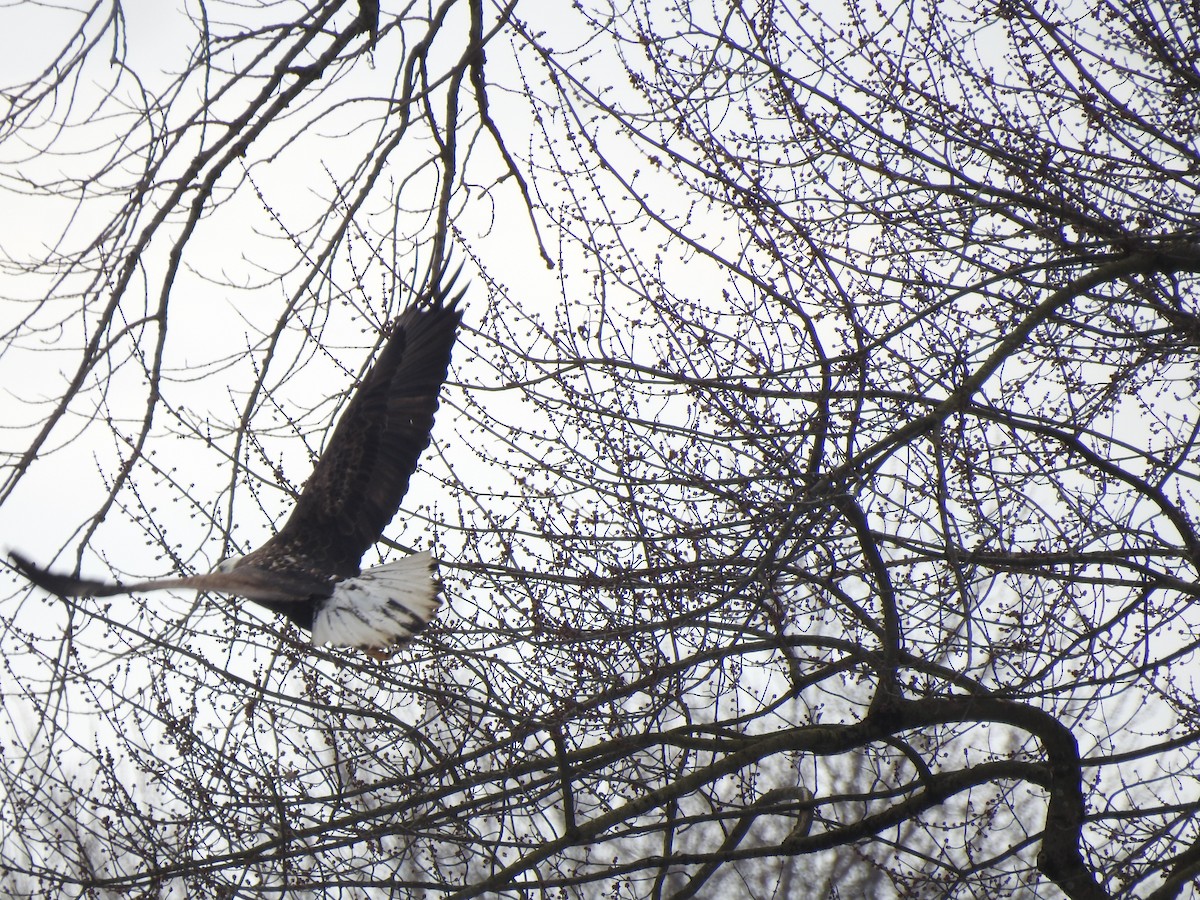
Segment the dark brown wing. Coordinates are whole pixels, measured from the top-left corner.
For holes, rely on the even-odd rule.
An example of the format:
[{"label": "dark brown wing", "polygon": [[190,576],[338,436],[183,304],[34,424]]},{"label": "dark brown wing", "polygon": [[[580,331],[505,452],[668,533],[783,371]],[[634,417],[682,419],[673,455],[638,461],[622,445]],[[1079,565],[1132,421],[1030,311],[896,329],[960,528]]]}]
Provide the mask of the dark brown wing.
[{"label": "dark brown wing", "polygon": [[79,578],[42,568],[15,551],[10,551],[10,560],[14,568],[34,584],[53,594],[63,597],[103,597],[159,590],[183,588],[221,592],[249,598],[259,602],[304,600],[329,596],[333,591],[328,577],[311,578],[302,572],[273,571],[257,567],[243,567],[190,576],[170,577],[124,583],[100,581]]},{"label": "dark brown wing", "polygon": [[62,597],[91,596],[97,597],[110,596],[127,593],[129,589],[117,583],[96,581],[76,578],[72,576],[53,572],[42,568],[15,551],[10,551],[9,555],[13,567],[30,581],[50,593]]},{"label": "dark brown wing", "polygon": [[445,377],[462,312],[456,308],[462,292],[447,301],[453,276],[446,285],[408,307],[394,322],[392,334],[350,401],[289,518],[278,534],[238,563],[273,569],[307,569],[345,577],[357,575],[362,554],[375,542],[395,514],[423,450],[428,446],[440,389]]}]

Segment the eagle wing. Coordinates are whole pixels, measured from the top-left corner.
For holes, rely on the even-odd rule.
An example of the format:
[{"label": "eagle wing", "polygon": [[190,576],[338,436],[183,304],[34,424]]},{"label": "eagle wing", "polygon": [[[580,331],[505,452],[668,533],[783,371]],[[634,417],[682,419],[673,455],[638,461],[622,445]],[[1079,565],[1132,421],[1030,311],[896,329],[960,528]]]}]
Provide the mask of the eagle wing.
[{"label": "eagle wing", "polygon": [[406,308],[394,322],[391,335],[349,402],[285,525],[275,536],[237,563],[274,570],[305,570],[309,573],[345,577],[358,575],[360,559],[394,517],[420,456],[429,443],[434,417],[462,314],[456,307],[464,292],[446,300],[457,273],[442,286]]},{"label": "eagle wing", "polygon": [[275,572],[256,567],[248,567],[189,576],[169,577],[125,583],[84,579],[42,568],[15,551],[10,551],[10,561],[13,567],[30,581],[50,593],[63,597],[91,596],[102,597],[169,589],[186,588],[227,593],[259,601],[297,600],[332,595],[333,589],[327,578],[314,578],[302,572]]}]

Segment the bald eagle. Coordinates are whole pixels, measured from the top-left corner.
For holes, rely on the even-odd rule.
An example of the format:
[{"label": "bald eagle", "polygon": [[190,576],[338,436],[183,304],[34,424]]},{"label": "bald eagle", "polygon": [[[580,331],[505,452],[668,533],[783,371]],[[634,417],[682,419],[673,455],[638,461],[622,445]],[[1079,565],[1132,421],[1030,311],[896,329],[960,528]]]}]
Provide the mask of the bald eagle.
[{"label": "bald eagle", "polygon": [[17,553],[10,553],[14,566],[33,583],[59,596],[104,596],[173,588],[192,588],[244,597],[281,614],[311,633],[312,643],[360,648],[377,654],[405,641],[432,619],[440,603],[432,556],[426,551],[362,571],[359,562],[396,513],[423,450],[428,446],[438,399],[462,315],[457,306],[465,290],[446,300],[457,273],[444,284],[422,295],[399,315],[381,352],[357,388],[282,529],[259,548],[243,556],[222,561],[211,573],[122,584],[80,579],[44,570]]}]

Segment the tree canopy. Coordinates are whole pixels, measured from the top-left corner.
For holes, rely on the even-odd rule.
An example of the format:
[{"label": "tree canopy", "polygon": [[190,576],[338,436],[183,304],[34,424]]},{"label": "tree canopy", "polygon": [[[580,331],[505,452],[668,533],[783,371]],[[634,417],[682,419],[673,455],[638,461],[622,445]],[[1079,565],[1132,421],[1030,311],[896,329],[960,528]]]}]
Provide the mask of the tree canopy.
[{"label": "tree canopy", "polygon": [[1186,897],[1200,876],[1200,706],[1196,703],[1200,343],[1200,14],[1194,4],[1131,0],[813,5],[779,2],[373,3],[367,1],[7,6],[0,28],[22,47],[0,67],[0,248],[6,429],[0,516],[6,542],[45,563],[121,580],[202,571],[259,543],[282,523],[344,404],[415,288],[453,258],[471,277],[463,332],[422,469],[378,552],[433,548],[448,601],[435,623],[389,662],[310,644],[293,626],[226,598],[181,595],[62,601],[12,577],[1,604],[0,881],[7,896],[690,897],[735,890],[755,897],[818,896]]}]

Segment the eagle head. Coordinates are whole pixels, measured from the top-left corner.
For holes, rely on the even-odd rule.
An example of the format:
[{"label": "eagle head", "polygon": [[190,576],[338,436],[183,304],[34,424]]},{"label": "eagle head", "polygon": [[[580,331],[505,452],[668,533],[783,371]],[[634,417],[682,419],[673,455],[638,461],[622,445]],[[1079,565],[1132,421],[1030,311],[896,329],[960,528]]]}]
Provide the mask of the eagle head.
[{"label": "eagle head", "polygon": [[242,560],[244,556],[233,556],[220,561],[212,571],[214,573],[227,573],[233,571]]}]

